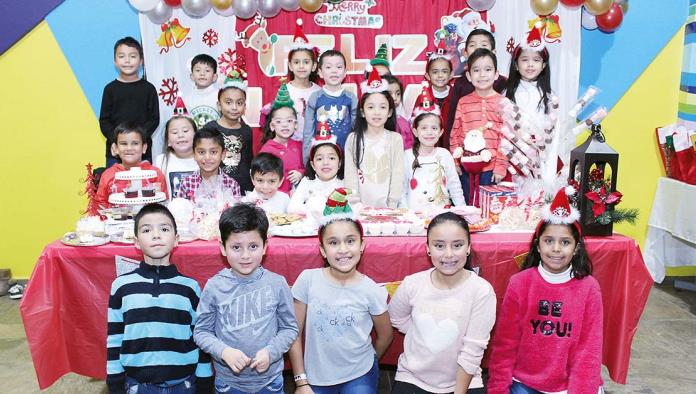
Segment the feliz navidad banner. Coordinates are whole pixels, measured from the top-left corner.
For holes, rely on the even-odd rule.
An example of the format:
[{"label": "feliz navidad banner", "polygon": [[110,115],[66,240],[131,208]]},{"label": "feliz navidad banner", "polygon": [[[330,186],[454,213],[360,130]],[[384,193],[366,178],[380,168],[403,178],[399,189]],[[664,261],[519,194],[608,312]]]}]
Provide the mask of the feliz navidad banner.
[{"label": "feliz navidad banner", "polygon": [[[260,107],[273,100],[279,84],[278,77],[287,74],[288,47],[292,39],[297,18],[302,19],[304,32],[312,43],[322,51],[333,48],[341,51],[346,56],[348,75],[345,81],[346,88],[355,91],[363,78],[365,68],[383,42],[387,44],[391,72],[403,82],[405,112],[410,113],[425,72],[426,52],[434,50],[439,40],[444,39],[453,57],[454,69],[461,72],[465,37],[471,29],[486,25],[493,29],[500,73],[507,76],[513,47],[526,37],[532,26],[540,23],[546,47],[550,50],[552,87],[560,99],[561,111],[567,111],[576,100],[579,80],[581,9],[558,6],[551,15],[537,16],[527,2],[498,1],[489,11],[477,12],[467,7],[464,1],[380,0],[347,0],[323,3],[316,12],[282,11],[266,19],[256,7],[243,19],[234,15],[236,4],[227,11],[211,12],[209,5],[205,15],[196,19],[180,8],[168,8],[162,0],[151,12],[140,14],[140,25],[145,55],[145,70],[149,81],[154,84],[159,92],[161,119],[166,120],[171,116],[177,95],[185,97],[194,87],[190,77],[190,61],[196,54],[207,53],[218,60],[218,83],[223,82],[225,70],[236,57],[243,56],[247,67],[249,85],[246,116],[247,123],[258,127]],[[162,152],[161,130],[154,144],[154,153]]]}]

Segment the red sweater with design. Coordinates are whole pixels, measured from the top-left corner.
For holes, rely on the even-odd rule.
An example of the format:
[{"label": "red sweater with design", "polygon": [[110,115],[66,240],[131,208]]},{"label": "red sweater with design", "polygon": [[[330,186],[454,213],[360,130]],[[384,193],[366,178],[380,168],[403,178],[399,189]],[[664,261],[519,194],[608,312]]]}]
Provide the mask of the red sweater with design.
[{"label": "red sweater with design", "polygon": [[601,374],[603,314],[599,283],[591,275],[580,280],[574,279],[562,284],[552,284],[545,281],[537,269],[527,269],[513,276],[507,288],[495,329],[489,371],[488,394],[508,393],[513,378],[538,391],[555,392],[566,390],[573,394],[596,394],[601,384]]}]

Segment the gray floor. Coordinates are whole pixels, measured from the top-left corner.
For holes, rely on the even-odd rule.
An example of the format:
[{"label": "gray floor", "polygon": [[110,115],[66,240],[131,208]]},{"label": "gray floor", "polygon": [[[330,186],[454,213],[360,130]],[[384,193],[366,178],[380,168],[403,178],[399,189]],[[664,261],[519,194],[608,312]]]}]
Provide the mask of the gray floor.
[{"label": "gray floor", "polygon": [[[606,391],[610,393],[696,393],[696,293],[680,291],[675,291],[669,284],[653,288],[633,343],[631,363],[627,385],[618,385],[610,381],[605,370]],[[18,308],[19,302],[0,296],[0,383],[0,392],[7,394],[15,393],[20,394],[39,392]],[[71,374],[62,378],[45,392],[51,393],[107,393],[105,385],[102,381]],[[388,371],[384,371],[380,392],[389,393]]]}]

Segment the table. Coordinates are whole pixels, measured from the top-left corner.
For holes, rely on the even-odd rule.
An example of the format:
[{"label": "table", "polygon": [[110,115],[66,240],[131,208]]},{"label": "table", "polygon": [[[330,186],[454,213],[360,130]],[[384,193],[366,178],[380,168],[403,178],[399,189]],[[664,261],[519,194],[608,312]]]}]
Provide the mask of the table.
[{"label": "table", "polygon": [[[133,246],[112,244],[96,247],[71,247],[55,242],[46,246],[39,259],[24,294],[20,309],[40,388],[45,389],[68,371],[100,379],[105,379],[107,310],[110,286],[115,276],[115,255],[139,259],[141,254]],[[609,237],[587,237],[586,242],[590,258],[594,263],[594,275],[601,285],[604,310],[604,335],[603,362],[608,368],[611,378],[618,383],[626,383],[631,344],[652,284],[652,279],[645,266],[637,242],[620,234]],[[425,252],[425,237],[366,237],[367,246],[359,270],[379,283],[403,279],[407,275],[431,267]],[[513,258],[528,251],[531,233],[479,233],[472,236],[473,265],[479,267],[481,275],[493,285],[500,305],[510,277],[519,270]],[[321,267],[317,238],[270,238],[264,266],[284,276],[292,284],[303,269]],[[226,264],[216,242],[197,241],[180,245],[173,251],[172,260],[183,274],[194,278],[202,285]],[[387,364],[394,364],[402,350],[403,337],[395,334],[395,340],[382,361]]]},{"label": "table", "polygon": [[665,267],[684,266],[688,265],[696,266],[696,218],[696,186],[673,179],[663,177],[658,180],[658,184],[649,221],[644,253],[646,264],[655,282],[661,283],[665,276]]}]

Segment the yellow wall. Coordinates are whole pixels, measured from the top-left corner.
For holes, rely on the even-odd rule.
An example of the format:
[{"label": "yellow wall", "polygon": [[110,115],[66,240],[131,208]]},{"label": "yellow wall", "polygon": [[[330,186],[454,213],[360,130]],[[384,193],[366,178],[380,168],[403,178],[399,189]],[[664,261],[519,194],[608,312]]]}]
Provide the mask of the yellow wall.
[{"label": "yellow wall", "polygon": [[[636,225],[623,224],[615,225],[613,230],[635,239],[642,245],[647,232],[647,224],[651,209],[658,178],[664,175],[655,136],[655,128],[675,122],[678,103],[679,84],[683,46],[683,28],[676,34],[611,110],[602,125],[608,144],[619,153],[618,180],[617,189],[625,195],[618,208],[637,208],[641,211]],[[583,142],[587,137],[585,132],[577,142]],[[615,70],[618,74],[622,70]]]},{"label": "yellow wall", "polygon": [[83,189],[84,165],[90,162],[102,164],[104,143],[98,128],[98,122],[54,38],[47,23],[43,22],[0,57],[0,113],[2,142],[0,146],[0,259],[0,267],[11,267],[14,278],[28,278],[44,245],[61,237],[63,233],[73,228],[81,210],[86,207],[86,198],[77,194]]}]

